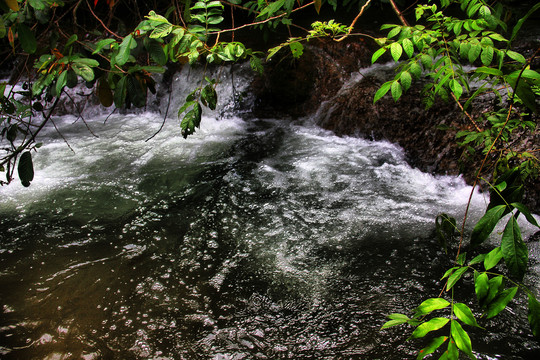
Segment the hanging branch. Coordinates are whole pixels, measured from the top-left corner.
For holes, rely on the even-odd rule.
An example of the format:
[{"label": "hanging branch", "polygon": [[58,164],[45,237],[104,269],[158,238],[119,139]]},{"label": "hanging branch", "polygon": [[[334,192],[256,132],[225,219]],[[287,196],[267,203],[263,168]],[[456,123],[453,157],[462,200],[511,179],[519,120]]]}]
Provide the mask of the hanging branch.
[{"label": "hanging branch", "polygon": [[410,26],[402,14],[395,3],[394,0],[389,0],[394,10],[394,11],[400,20],[403,25],[406,26]]}]

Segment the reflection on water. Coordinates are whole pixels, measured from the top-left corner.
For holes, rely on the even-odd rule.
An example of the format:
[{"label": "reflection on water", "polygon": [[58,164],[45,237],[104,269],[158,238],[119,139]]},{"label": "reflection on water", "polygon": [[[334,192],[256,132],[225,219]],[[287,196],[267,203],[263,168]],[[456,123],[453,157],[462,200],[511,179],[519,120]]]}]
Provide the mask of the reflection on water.
[{"label": "reflection on water", "polygon": [[[422,343],[404,342],[408,335],[400,329],[379,332],[387,314],[411,309],[428,296],[437,296],[442,285],[437,280],[451,262],[439,251],[433,238],[433,218],[441,211],[460,216],[470,190],[459,178],[429,176],[407,166],[400,149],[388,143],[377,143],[351,138],[340,138],[316,128],[273,121],[244,122],[237,119],[205,120],[198,134],[184,142],[173,123],[148,144],[143,141],[161,119],[153,114],[136,116],[116,116],[103,127],[98,117],[92,125],[100,137],[96,139],[75,123],[70,143],[76,154],[63,147],[61,139],[51,140],[36,155],[36,179],[28,190],[16,184],[1,189],[0,226],[1,239],[0,260],[0,355],[6,359],[397,359],[412,357]],[[472,341],[485,358],[529,358],[539,351],[540,345],[528,335],[526,320],[514,323],[509,313],[493,324],[493,337],[481,333]],[[485,204],[480,195],[473,202],[472,216],[478,218]],[[514,304],[511,311],[524,312]]]}]

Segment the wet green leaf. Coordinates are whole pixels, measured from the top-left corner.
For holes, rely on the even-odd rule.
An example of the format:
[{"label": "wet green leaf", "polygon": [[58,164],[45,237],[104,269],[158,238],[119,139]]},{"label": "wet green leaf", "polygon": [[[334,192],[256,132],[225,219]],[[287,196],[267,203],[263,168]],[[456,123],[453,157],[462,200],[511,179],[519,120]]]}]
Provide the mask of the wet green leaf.
[{"label": "wet green leaf", "polygon": [[374,99],[374,104],[376,102],[386,94],[390,89],[393,83],[393,81],[389,81],[387,82],[386,82],[379,88],[375,94]]},{"label": "wet green leaf", "polygon": [[475,273],[475,292],[478,300],[481,305],[483,303],[482,302],[486,297],[488,295],[489,287],[489,279],[488,275],[484,272],[477,275],[479,273]]},{"label": "wet green leaf", "polygon": [[400,58],[401,56],[403,51],[402,46],[398,43],[395,42],[390,45],[390,49],[392,57],[396,63]]},{"label": "wet green leaf", "polygon": [[513,287],[503,291],[488,305],[487,314],[487,319],[491,318],[499,314],[507,305],[514,297],[517,292],[518,288],[517,287]]},{"label": "wet green leaf", "polygon": [[470,338],[468,334],[461,326],[458,321],[452,321],[451,326],[451,334],[454,341],[457,347],[471,358],[475,358],[472,352],[472,346]]},{"label": "wet green leaf", "polygon": [[506,209],[506,205],[497,205],[487,211],[482,218],[478,221],[473,230],[471,236],[471,245],[476,246],[480,244],[487,239],[499,221],[502,217]]},{"label": "wet green leaf", "polygon": [[447,307],[451,304],[448,301],[442,298],[431,298],[422,302],[415,310],[415,317],[418,317],[426,315],[432,312],[432,311],[442,309]]},{"label": "wet green leaf", "polygon": [[210,84],[204,87],[201,92],[201,100],[203,104],[212,110],[215,110],[217,105],[217,93],[214,87]]},{"label": "wet green leaf", "polygon": [[540,338],[540,304],[530,292],[528,295],[528,319],[533,335]]},{"label": "wet green leaf", "polygon": [[73,63],[71,67],[76,74],[80,76],[85,80],[88,81],[92,81],[94,78],[94,73],[91,67],[82,63]]},{"label": "wet green leaf", "polygon": [[502,253],[506,264],[512,275],[520,281],[522,280],[526,270],[528,261],[528,250],[522,239],[519,226],[514,216],[512,214],[504,230],[501,242]]},{"label": "wet green leaf", "polygon": [[500,247],[496,247],[485,256],[484,262],[484,266],[486,270],[489,270],[498,264],[501,259],[502,259],[503,255],[502,251]]},{"label": "wet green leaf", "polygon": [[372,58],[371,60],[372,64],[376,62],[386,51],[386,48],[380,48],[375,52],[373,53]]},{"label": "wet green leaf", "polygon": [[457,318],[465,324],[472,326],[479,327],[475,318],[472,312],[468,306],[466,304],[462,303],[455,303],[453,307],[454,314],[455,314]]},{"label": "wet green leaf", "polygon": [[428,321],[421,324],[415,329],[411,335],[411,338],[419,338],[423,337],[430,332],[433,331],[437,330],[445,326],[449,321],[449,318],[437,317],[432,319]]},{"label": "wet green leaf", "polygon": [[447,336],[441,336],[433,339],[429,344],[429,345],[419,351],[419,353],[416,359],[419,360],[423,359],[426,356],[432,353],[438,349],[448,338]]},{"label": "wet green leaf", "polygon": [[192,134],[195,132],[195,128],[198,128],[200,125],[202,111],[201,107],[199,103],[195,103],[195,104],[191,110],[187,112],[181,122],[181,132],[183,137],[187,139],[187,136]]}]

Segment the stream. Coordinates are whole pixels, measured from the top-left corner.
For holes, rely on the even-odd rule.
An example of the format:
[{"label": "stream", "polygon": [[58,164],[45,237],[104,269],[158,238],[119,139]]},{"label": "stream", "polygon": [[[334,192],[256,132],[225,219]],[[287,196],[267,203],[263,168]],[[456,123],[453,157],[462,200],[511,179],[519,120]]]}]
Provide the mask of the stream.
[{"label": "stream", "polygon": [[[1,359],[217,359],[393,359],[414,358],[423,341],[406,341],[411,331],[402,327],[379,331],[389,313],[410,311],[428,297],[437,297],[443,287],[440,277],[453,264],[436,243],[434,219],[441,212],[462,218],[471,189],[460,177],[429,175],[407,165],[403,150],[391,143],[337,136],[314,125],[315,119],[254,118],[248,110],[237,114],[231,104],[248,81],[240,75],[228,80],[223,74],[219,112],[205,113],[200,130],[184,141],[174,109],[158,135],[145,142],[162,125],[165,103],[141,113],[111,114],[95,108],[85,115],[86,123],[72,114],[54,118],[62,136],[51,126],[42,132],[43,146],[34,154],[35,178],[28,189],[17,182],[0,188],[0,353]],[[496,319],[485,323],[488,331],[469,329],[478,359],[538,359],[540,343],[531,336],[526,317],[526,299],[521,295]],[[173,109],[201,77],[184,71],[175,78]],[[531,272],[524,281],[539,293],[538,244],[531,244]],[[489,200],[483,194],[474,193],[469,223],[480,218]],[[535,231],[524,226],[524,239]],[[472,293],[464,284],[465,300]]]}]

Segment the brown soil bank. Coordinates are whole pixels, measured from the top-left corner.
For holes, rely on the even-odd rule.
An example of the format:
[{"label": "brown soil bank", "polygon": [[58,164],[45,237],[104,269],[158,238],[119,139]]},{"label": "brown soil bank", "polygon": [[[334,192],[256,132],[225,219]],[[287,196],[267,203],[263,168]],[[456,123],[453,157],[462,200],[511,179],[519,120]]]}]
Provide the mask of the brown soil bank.
[{"label": "brown soil bank", "polygon": [[[421,83],[414,86],[396,104],[389,94],[373,105],[373,96],[382,83],[393,78],[394,72],[391,64],[371,66],[370,61],[374,48],[366,42],[358,41],[340,42],[322,42],[311,45],[299,61],[285,57],[270,63],[265,77],[259,80],[255,86],[261,106],[280,110],[292,116],[312,116],[319,125],[340,135],[355,135],[377,140],[387,140],[403,147],[411,165],[434,174],[461,174],[471,184],[481,159],[463,160],[461,148],[456,144],[455,133],[471,125],[454,103],[439,102],[427,110],[422,102]],[[531,180],[527,187],[525,203],[536,213],[540,213],[540,182]],[[532,135],[522,136],[514,146],[525,149],[540,148],[540,135],[538,131]],[[486,99],[477,105],[477,111],[486,111],[491,105],[491,99]]]}]

